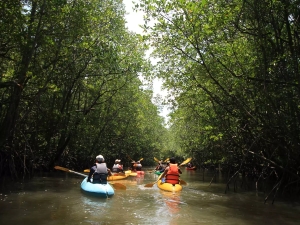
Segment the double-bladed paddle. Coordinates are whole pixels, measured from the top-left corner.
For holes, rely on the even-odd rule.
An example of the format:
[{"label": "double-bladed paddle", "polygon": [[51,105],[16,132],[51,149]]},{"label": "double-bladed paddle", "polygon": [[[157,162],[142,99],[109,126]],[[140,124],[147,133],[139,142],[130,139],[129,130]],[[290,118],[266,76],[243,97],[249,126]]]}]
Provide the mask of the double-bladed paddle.
[{"label": "double-bladed paddle", "polygon": [[155,156],[154,159],[156,162],[160,162],[160,160],[158,160]]},{"label": "double-bladed paddle", "polygon": [[[88,176],[85,174],[80,173],[72,170],[70,170],[66,168],[58,166],[53,167],[58,170],[59,170],[72,173],[86,177]],[[110,184],[116,189],[122,190],[126,190],[126,186],[120,183],[108,183]]]},{"label": "double-bladed paddle", "polygon": [[162,175],[162,173],[155,182],[146,184],[146,185],[143,186],[146,187],[151,187],[149,188],[153,187],[153,185],[157,183],[160,179]]},{"label": "double-bladed paddle", "polygon": [[188,163],[193,159],[191,158],[189,158],[187,159],[180,164],[179,166],[182,166]]}]

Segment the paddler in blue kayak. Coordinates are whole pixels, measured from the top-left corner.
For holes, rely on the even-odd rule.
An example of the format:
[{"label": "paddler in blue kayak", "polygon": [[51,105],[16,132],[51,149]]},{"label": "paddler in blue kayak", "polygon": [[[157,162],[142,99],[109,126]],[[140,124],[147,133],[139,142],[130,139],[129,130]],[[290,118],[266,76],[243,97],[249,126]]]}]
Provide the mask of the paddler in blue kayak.
[{"label": "paddler in blue kayak", "polygon": [[175,158],[171,157],[170,160],[169,164],[165,169],[163,173],[159,179],[167,183],[175,184],[179,184],[179,174],[182,174],[182,172],[176,163]]},{"label": "paddler in blue kayak", "polygon": [[103,156],[102,155],[98,155],[96,158],[95,164],[91,167],[90,172],[88,176],[87,182],[91,182],[91,178],[93,177],[92,182],[94,183],[107,184],[107,177],[112,175],[110,169],[108,169]]}]

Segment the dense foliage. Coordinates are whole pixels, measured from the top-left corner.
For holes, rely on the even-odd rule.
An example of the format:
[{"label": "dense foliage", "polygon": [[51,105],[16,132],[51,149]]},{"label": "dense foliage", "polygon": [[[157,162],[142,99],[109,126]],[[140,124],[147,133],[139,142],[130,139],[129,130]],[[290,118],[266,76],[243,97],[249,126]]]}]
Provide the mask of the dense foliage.
[{"label": "dense foliage", "polygon": [[97,154],[103,154],[109,166],[117,157],[129,162],[128,156],[135,159],[143,157],[145,162],[153,162],[153,158],[161,147],[162,139],[166,130],[163,126],[163,120],[158,114],[158,108],[151,101],[152,91],[141,83],[139,76],[147,74],[151,68],[150,63],[143,57],[147,48],[142,36],[127,31],[124,17],[125,11],[122,1],[110,0],[56,0],[50,1],[42,0],[0,1],[0,76],[0,176],[20,177],[20,175],[31,175],[36,169],[49,170],[56,164],[82,170],[91,165]]},{"label": "dense foliage", "polygon": [[[56,164],[82,169],[90,165],[96,155],[103,154],[110,165],[116,157],[126,160],[143,158],[145,164],[153,163],[153,157],[164,158],[176,155],[182,159],[192,156],[199,166],[220,166],[230,174],[228,184],[239,176],[255,178],[258,187],[265,180],[272,180],[274,194],[280,189],[284,193],[299,194],[300,136],[299,11],[299,1],[293,0],[242,1],[234,0],[142,0],[135,6],[145,12],[145,31],[148,35],[143,36],[129,32],[126,28],[123,0],[52,0],[9,0],[0,2],[0,72],[0,175],[18,176],[31,174],[38,169],[50,170]],[[151,79],[157,77],[165,81],[164,86],[171,92],[168,102],[172,107],[171,119],[168,128],[163,127],[164,121],[158,114],[160,107],[153,104],[151,86],[147,87],[140,80],[141,76]],[[153,54],[159,61],[155,68],[144,58],[150,42]]]},{"label": "dense foliage", "polygon": [[280,188],[285,192],[299,193],[300,145],[300,89],[299,58],[300,54],[299,35],[299,1],[291,0],[269,0],[265,1],[255,0],[246,1],[230,0],[176,0],[172,1],[164,0],[143,0],[137,7],[143,9],[147,16],[145,27],[155,50],[154,54],[159,60],[157,75],[165,80],[165,87],[169,89],[173,97],[168,100],[173,107],[171,118],[172,130],[177,133],[176,140],[186,154],[192,154],[200,163],[222,164],[222,168],[233,174],[232,178],[236,178],[239,173],[250,176],[254,176],[258,182],[269,177],[274,180],[274,191]]}]

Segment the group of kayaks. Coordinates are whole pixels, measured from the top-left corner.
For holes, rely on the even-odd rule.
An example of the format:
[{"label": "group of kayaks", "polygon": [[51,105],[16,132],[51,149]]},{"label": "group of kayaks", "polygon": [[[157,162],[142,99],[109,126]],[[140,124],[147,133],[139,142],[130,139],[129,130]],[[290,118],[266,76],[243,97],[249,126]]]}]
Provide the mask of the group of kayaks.
[{"label": "group of kayaks", "polygon": [[[87,181],[87,177],[82,181],[81,185],[81,189],[85,192],[91,194],[92,194],[103,197],[109,197],[113,195],[114,195],[114,188],[113,188],[111,183],[103,184],[95,184],[88,182]],[[176,192],[181,191],[183,186],[179,183],[174,185],[169,183],[166,183],[159,179],[161,177],[159,177],[155,183],[156,183],[158,188],[165,191]],[[130,171],[125,171],[125,175],[120,176],[116,174],[114,176],[110,176],[108,177],[108,181],[114,181],[118,180],[125,179],[130,176],[136,176],[144,174],[144,171],[139,171],[133,172],[129,170]]]},{"label": "group of kayaks", "polygon": [[[81,188],[84,192],[95,195],[103,197],[109,197],[114,195],[114,188],[126,189],[126,186],[122,184],[112,182],[115,181],[125,179],[130,176],[143,176],[145,172],[143,171],[134,171],[128,170],[121,174],[115,174],[112,176],[110,176],[106,179],[108,180],[107,184],[96,184],[89,182],[87,182],[87,175],[73,171],[63,167],[57,166],[53,168],[60,170],[77,174],[85,177],[81,183]],[[146,184],[145,187],[151,187],[155,184],[157,184],[157,187],[162,190],[167,191],[173,192],[177,192],[182,190],[182,185],[187,184],[183,181],[180,181],[179,184],[172,184],[162,181],[159,176],[158,179],[154,182],[150,184]],[[161,172],[159,171],[155,171],[155,173],[161,176]],[[83,172],[87,172],[89,171],[85,171]],[[189,160],[192,158],[188,159]]]}]

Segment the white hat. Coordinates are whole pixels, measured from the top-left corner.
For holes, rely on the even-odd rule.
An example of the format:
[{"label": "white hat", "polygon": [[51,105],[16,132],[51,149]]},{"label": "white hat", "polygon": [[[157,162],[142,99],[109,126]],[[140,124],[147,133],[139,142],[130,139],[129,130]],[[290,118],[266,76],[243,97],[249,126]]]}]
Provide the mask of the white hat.
[{"label": "white hat", "polygon": [[96,155],[96,160],[100,162],[100,161],[104,161],[104,157],[102,155],[98,155],[97,157]]}]

